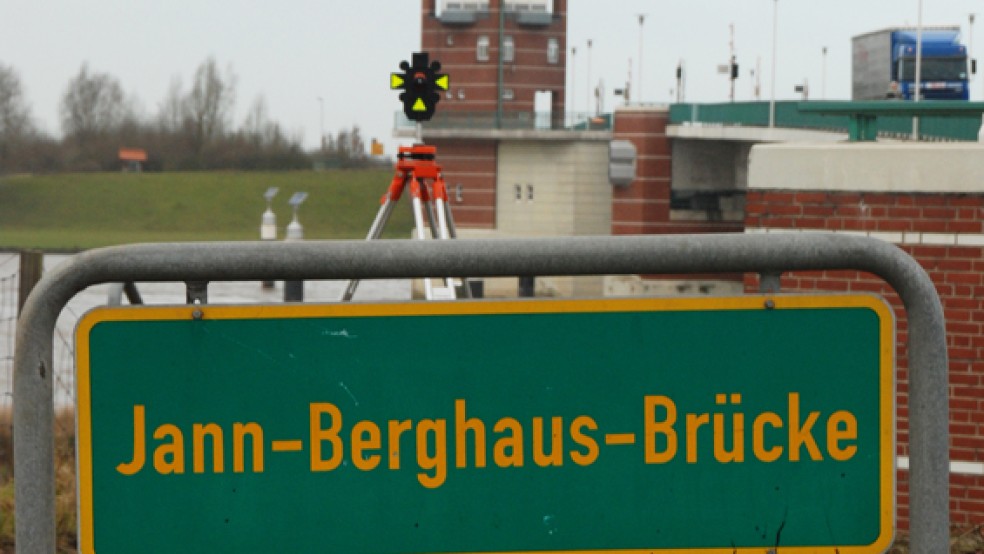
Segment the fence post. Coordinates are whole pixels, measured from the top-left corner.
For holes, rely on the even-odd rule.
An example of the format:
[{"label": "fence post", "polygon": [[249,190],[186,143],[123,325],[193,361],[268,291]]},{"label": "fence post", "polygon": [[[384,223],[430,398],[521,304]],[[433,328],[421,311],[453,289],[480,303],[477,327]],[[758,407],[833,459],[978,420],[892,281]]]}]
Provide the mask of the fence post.
[{"label": "fence post", "polygon": [[27,299],[31,291],[41,278],[43,271],[43,253],[38,250],[25,250],[20,253],[19,284],[18,309],[17,313],[20,314]]}]

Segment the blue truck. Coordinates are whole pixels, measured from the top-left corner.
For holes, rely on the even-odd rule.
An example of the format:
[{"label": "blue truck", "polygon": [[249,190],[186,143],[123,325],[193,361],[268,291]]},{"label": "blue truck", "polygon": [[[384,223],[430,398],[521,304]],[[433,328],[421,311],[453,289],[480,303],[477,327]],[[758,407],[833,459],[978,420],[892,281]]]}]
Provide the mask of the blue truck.
[{"label": "blue truck", "polygon": [[[912,100],[915,92],[917,29],[905,27],[886,29],[852,37],[852,100],[870,100],[892,98]],[[920,74],[920,98],[935,100],[969,100],[969,82],[967,48],[960,41],[960,28],[956,26],[941,27],[924,27],[922,31],[922,60]]]}]

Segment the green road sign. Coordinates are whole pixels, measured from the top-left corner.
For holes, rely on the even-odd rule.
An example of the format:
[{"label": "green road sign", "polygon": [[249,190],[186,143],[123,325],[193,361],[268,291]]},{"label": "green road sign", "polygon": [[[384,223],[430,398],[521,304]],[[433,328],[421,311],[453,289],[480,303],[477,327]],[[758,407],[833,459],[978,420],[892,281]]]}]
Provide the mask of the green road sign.
[{"label": "green road sign", "polygon": [[662,551],[759,552],[778,546],[785,552],[875,553],[887,548],[894,531],[894,324],[891,310],[875,296],[778,296],[774,297],[316,305],[232,307],[200,306],[98,309],[79,323],[77,389],[81,552],[96,552],[649,552]]}]

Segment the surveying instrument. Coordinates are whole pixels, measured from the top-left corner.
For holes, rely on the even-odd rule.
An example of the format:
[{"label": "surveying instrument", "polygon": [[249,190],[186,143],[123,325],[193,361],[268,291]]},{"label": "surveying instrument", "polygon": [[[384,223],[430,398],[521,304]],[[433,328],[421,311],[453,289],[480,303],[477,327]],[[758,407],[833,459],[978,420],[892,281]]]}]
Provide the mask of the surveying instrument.
[{"label": "surveying instrument", "polygon": [[[440,99],[439,91],[446,91],[449,87],[448,75],[438,73],[441,67],[439,61],[429,61],[429,54],[413,52],[411,65],[404,61],[400,65],[402,73],[391,73],[391,89],[404,90],[400,97],[406,117],[417,124],[417,145],[399,147],[395,174],[387,191],[381,198],[381,205],[365,240],[375,240],[380,237],[398,201],[409,187],[415,226],[414,239],[428,240],[425,223],[431,239],[445,240],[456,238],[456,231],[448,200],[447,190],[440,165],[436,163],[436,147],[422,144],[422,121],[430,120]],[[424,291],[426,300],[452,300],[457,298],[455,278],[424,278]],[[342,301],[351,301],[360,280],[351,280],[343,294]],[[470,297],[470,289],[464,286],[464,296]]]}]

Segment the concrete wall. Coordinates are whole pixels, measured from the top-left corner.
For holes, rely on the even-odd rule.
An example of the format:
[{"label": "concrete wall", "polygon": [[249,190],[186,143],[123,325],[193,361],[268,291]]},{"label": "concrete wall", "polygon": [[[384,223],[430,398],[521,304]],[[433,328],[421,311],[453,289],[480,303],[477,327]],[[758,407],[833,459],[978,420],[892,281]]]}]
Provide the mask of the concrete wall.
[{"label": "concrete wall", "polygon": [[[752,148],[747,199],[746,233],[827,232],[861,234],[892,242],[911,255],[928,271],[941,297],[946,318],[950,367],[951,497],[951,522],[961,528],[984,521],[984,388],[984,144],[880,144],[762,145]],[[897,349],[897,409],[899,462],[897,497],[900,528],[908,527],[908,369],[904,346],[907,328],[905,313],[897,296],[885,283],[868,274],[853,271],[791,272],[782,276],[782,290],[789,292],[820,291],[875,293],[887,298],[895,310],[899,343]],[[746,278],[747,290],[758,290],[756,278]]]},{"label": "concrete wall", "polygon": [[726,141],[718,141],[675,139],[672,143],[672,189],[677,190],[744,190],[747,186],[747,175],[748,155],[753,143]]},{"label": "concrete wall", "polygon": [[984,145],[976,143],[942,143],[924,144],[902,143],[841,143],[832,145],[788,144],[763,145],[754,147],[749,162],[749,171],[755,174],[754,188],[796,188],[800,190],[829,190],[848,191],[981,193],[984,188]]}]

